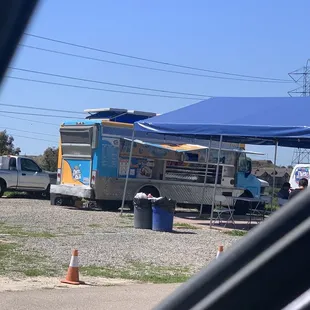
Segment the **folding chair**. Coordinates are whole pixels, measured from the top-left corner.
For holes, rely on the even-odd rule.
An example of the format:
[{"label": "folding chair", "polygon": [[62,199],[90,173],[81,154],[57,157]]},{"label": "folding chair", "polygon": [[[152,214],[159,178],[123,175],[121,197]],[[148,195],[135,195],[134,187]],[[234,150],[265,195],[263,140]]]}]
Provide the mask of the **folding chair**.
[{"label": "folding chair", "polygon": [[214,222],[218,221],[220,226],[223,222],[223,219],[222,215],[224,214],[228,215],[228,218],[224,226],[225,227],[230,220],[235,227],[235,223],[233,217],[234,208],[229,206],[229,204],[226,197],[222,195],[216,195],[215,198],[215,206],[213,211],[216,215],[215,219],[213,220]]},{"label": "folding chair", "polygon": [[249,215],[249,220],[248,224],[251,225],[253,219],[257,224],[258,224],[264,220],[266,215],[270,215],[272,211],[270,212],[266,210],[266,204],[270,204],[271,202],[271,197],[269,196],[262,196],[260,201],[256,203],[255,207],[251,204],[248,215]]}]

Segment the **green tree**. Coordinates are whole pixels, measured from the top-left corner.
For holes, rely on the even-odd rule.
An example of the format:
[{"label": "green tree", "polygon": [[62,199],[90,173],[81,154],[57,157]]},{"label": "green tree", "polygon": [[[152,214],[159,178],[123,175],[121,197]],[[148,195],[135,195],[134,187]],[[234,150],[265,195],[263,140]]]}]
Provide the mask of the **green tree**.
[{"label": "green tree", "polygon": [[58,148],[52,147],[48,147],[44,152],[42,157],[42,161],[41,166],[42,164],[42,169],[47,170],[45,171],[55,172],[57,171],[58,153]]},{"label": "green tree", "polygon": [[15,147],[14,143],[14,139],[12,135],[7,134],[6,130],[2,131],[0,131],[0,155],[19,155],[21,151],[22,150],[18,147]]}]

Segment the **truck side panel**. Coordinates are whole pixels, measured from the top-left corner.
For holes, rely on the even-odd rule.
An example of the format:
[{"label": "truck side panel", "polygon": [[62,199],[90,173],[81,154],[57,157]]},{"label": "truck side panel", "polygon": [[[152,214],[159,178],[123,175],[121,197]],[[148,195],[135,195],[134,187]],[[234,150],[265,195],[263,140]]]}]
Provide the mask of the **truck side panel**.
[{"label": "truck side panel", "polygon": [[18,177],[17,171],[4,170],[0,170],[0,179],[1,177],[5,180],[7,187],[7,189],[11,189],[13,190],[17,189]]},{"label": "truck side panel", "polygon": [[120,139],[118,138],[109,137],[105,136],[102,136],[100,140],[101,144],[102,145],[99,145],[100,150],[98,150],[97,165],[98,165],[99,177],[112,177],[117,178],[118,176],[119,157]]},{"label": "truck side panel", "polygon": [[[177,201],[177,202],[181,203],[200,204],[203,196],[203,184],[180,182],[163,182],[159,180],[132,180],[128,182],[126,194],[126,200],[131,201],[137,192],[144,186],[153,186],[158,189],[161,196],[166,196]],[[120,200],[123,194],[125,179],[105,178],[98,178],[96,187],[101,190],[96,191],[96,198],[102,200]],[[229,196],[238,196],[244,191],[230,187],[228,188],[222,187],[217,187],[217,195],[224,194],[229,201]],[[207,184],[204,199],[204,204],[211,205],[213,195],[214,185]],[[229,204],[233,205],[232,199]]]}]

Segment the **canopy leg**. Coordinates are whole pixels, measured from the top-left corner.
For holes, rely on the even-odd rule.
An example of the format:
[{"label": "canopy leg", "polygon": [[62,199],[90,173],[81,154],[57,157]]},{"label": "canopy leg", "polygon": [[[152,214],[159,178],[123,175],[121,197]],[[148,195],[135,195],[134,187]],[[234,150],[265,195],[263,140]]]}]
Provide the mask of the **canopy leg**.
[{"label": "canopy leg", "polygon": [[220,155],[222,147],[222,143],[223,137],[221,134],[220,139],[218,152],[217,163],[215,179],[214,189],[213,193],[212,204],[210,220],[210,228],[212,228],[213,214],[215,203],[216,190],[217,186],[219,170],[220,160]]},{"label": "canopy leg", "polygon": [[271,205],[271,211],[273,208],[273,202],[275,191],[275,186],[276,170],[277,154],[278,145],[278,141],[277,140],[275,144],[274,159],[273,180],[272,194]]},{"label": "canopy leg", "polygon": [[200,212],[199,216],[201,217],[203,209],[203,204],[205,199],[205,195],[207,179],[208,167],[210,155],[211,145],[212,141],[212,137],[211,136],[209,143],[209,148],[210,149],[206,148],[206,158],[205,160],[206,166],[204,180],[203,188],[202,199],[200,207]]},{"label": "canopy leg", "polygon": [[133,128],[132,137],[132,138],[130,150],[128,164],[126,174],[125,184],[124,189],[122,200],[121,211],[121,215],[123,214],[123,210],[125,202],[127,187],[129,176],[131,163],[133,150],[134,141],[134,137],[135,133]]}]

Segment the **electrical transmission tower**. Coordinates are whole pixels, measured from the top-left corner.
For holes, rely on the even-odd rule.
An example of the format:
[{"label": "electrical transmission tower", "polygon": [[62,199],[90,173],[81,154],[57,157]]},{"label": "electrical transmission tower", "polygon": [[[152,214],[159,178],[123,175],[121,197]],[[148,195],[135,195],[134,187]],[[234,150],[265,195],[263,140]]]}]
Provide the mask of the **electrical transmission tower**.
[{"label": "electrical transmission tower", "polygon": [[[296,89],[289,91],[288,93],[291,97],[296,96],[310,96],[310,59],[308,59],[305,66],[290,73],[289,74],[289,75],[293,80],[295,82],[299,85]],[[296,164],[305,163],[310,163],[310,150],[306,149],[295,149],[293,154],[292,163],[292,167]]]}]

